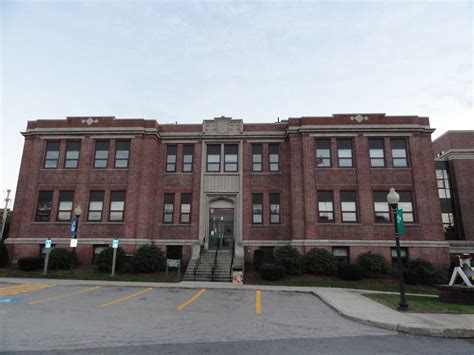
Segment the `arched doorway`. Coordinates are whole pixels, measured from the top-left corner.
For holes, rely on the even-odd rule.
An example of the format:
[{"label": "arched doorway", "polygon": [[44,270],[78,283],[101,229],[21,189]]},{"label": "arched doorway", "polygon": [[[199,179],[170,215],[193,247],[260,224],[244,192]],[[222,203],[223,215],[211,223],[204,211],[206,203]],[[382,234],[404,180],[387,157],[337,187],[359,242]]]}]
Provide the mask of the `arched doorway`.
[{"label": "arched doorway", "polygon": [[234,241],[234,204],[232,200],[225,198],[218,198],[211,201],[209,209],[209,249],[214,249],[228,250],[232,249]]}]

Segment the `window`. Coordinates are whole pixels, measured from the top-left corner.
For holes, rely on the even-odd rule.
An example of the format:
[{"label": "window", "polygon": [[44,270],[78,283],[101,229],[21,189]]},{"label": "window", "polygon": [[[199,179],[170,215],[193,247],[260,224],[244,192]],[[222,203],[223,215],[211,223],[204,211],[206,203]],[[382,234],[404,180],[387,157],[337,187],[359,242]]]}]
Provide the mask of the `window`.
[{"label": "window", "polygon": [[331,140],[329,139],[316,139],[316,166],[319,167],[331,167]]},{"label": "window", "polygon": [[451,197],[451,190],[450,181],[447,169],[437,169],[436,172],[437,183],[439,196],[440,199],[450,199]]},{"label": "window", "polygon": [[357,214],[356,191],[341,191],[340,195],[341,201],[341,209],[342,219],[341,217],[342,222],[357,222]]},{"label": "window", "polygon": [[263,258],[263,263],[273,263],[274,261],[274,247],[268,246],[261,246],[260,249],[262,250]]},{"label": "window", "polygon": [[48,141],[46,147],[46,151],[44,164],[44,168],[57,168],[58,166],[59,151],[60,147],[60,142],[54,141]]},{"label": "window", "polygon": [[389,223],[391,219],[391,210],[387,201],[387,192],[381,191],[375,191],[373,193],[375,220],[376,223]]},{"label": "window", "polygon": [[447,162],[442,161],[438,161],[436,164],[436,173],[437,183],[441,209],[443,226],[445,234],[445,238],[448,240],[454,240],[459,239],[458,232],[455,223],[455,219],[453,202],[452,193],[449,175],[449,166]]},{"label": "window", "polygon": [[318,202],[319,218],[318,216],[319,222],[334,222],[333,196],[333,191],[318,191],[317,194]]},{"label": "window", "polygon": [[263,194],[252,194],[252,223],[255,224],[261,224],[263,221]]},{"label": "window", "polygon": [[104,191],[91,191],[90,194],[89,203],[88,220],[91,221],[101,221],[102,219],[103,204],[104,196]]},{"label": "window", "polygon": [[403,221],[408,223],[412,223],[415,221],[414,218],[414,213],[413,209],[412,196],[411,192],[407,191],[401,191],[403,192],[398,192],[400,196],[400,202],[399,200],[398,208],[403,210]]},{"label": "window", "polygon": [[[404,247],[401,247],[400,249],[400,253],[402,264],[403,266],[407,266],[408,262],[408,248]],[[392,264],[393,266],[397,266],[397,249],[394,247],[392,247],[391,250],[391,254]]]},{"label": "window", "polygon": [[280,194],[271,194],[269,195],[270,211],[270,223],[273,224],[279,224],[280,222]]},{"label": "window", "polygon": [[352,139],[338,139],[337,141],[338,157],[338,163],[339,167],[352,167],[353,165],[352,154],[353,156],[352,149]]},{"label": "window", "polygon": [[164,206],[163,223],[173,223],[174,202],[174,194],[166,193],[164,196]]},{"label": "window", "polygon": [[192,194],[181,194],[181,208],[180,223],[189,223],[192,221],[190,220],[191,212]]},{"label": "window", "polygon": [[177,146],[175,145],[167,145],[167,149],[166,168],[166,172],[174,172],[176,171],[177,153]]},{"label": "window", "polygon": [[391,143],[393,166],[394,167],[407,167],[408,165],[406,143],[405,139],[391,139],[390,141]]},{"label": "window", "polygon": [[332,252],[338,264],[349,264],[349,248],[347,247],[333,247],[332,250]]},{"label": "window", "polygon": [[182,246],[175,245],[177,246],[172,245],[174,246],[166,246],[166,258],[168,259],[181,260],[182,256]]},{"label": "window", "polygon": [[60,221],[70,221],[72,216],[73,201],[74,193],[73,191],[60,191],[59,198],[59,203],[58,207],[57,220]]},{"label": "window", "polygon": [[269,148],[269,171],[274,172],[278,172],[279,170],[279,144],[271,144],[267,147]]},{"label": "window", "polygon": [[68,141],[66,144],[66,151],[65,162],[64,167],[67,168],[73,169],[78,167],[78,164],[80,153],[81,142],[77,141]]},{"label": "window", "polygon": [[384,167],[385,165],[384,148],[384,139],[369,139],[369,151],[370,163],[371,167]]},{"label": "window", "polygon": [[108,249],[109,247],[108,245],[104,244],[100,245],[93,245],[93,249],[92,264],[95,264],[95,262],[99,254],[104,250]]},{"label": "window", "polygon": [[261,172],[262,170],[262,159],[263,153],[262,144],[252,144],[252,171],[257,172]]},{"label": "window", "polygon": [[37,207],[35,221],[38,222],[49,222],[50,220],[51,211],[52,205],[53,191],[39,191]]},{"label": "window", "polygon": [[128,168],[129,159],[130,145],[130,141],[118,141],[116,142],[115,163],[115,168]]},{"label": "window", "polygon": [[233,144],[231,145],[224,145],[224,171],[227,172],[234,172],[238,171],[238,145]]},{"label": "window", "polygon": [[94,164],[94,168],[107,168],[108,163],[109,147],[109,141],[96,141],[95,152]]},{"label": "window", "polygon": [[183,148],[183,162],[182,171],[185,172],[192,172],[193,170],[193,160],[194,146],[192,145],[184,145]]},{"label": "window", "polygon": [[207,145],[207,171],[210,172],[219,172],[220,170],[220,164],[221,146],[219,145]]},{"label": "window", "polygon": [[125,191],[111,191],[110,200],[109,222],[110,221],[123,221],[124,219],[125,196],[126,195]]}]

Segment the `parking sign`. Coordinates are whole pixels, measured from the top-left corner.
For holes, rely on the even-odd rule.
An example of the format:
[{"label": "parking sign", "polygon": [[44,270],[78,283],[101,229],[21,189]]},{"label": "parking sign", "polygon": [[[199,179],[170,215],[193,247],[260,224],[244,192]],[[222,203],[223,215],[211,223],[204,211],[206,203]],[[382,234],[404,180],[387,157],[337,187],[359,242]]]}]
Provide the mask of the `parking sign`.
[{"label": "parking sign", "polygon": [[49,239],[48,238],[45,242],[45,247],[46,249],[50,249],[52,245],[52,241]]},{"label": "parking sign", "polygon": [[117,239],[115,240],[113,240],[112,244],[112,248],[117,249],[119,244],[119,240]]}]

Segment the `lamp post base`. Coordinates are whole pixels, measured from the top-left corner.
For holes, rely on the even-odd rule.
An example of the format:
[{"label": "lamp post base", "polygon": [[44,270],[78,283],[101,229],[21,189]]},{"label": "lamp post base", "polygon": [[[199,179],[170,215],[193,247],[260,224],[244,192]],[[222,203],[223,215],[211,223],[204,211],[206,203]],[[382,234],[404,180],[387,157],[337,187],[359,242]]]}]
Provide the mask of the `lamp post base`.
[{"label": "lamp post base", "polygon": [[408,304],[400,303],[399,304],[398,310],[402,312],[407,311],[408,311]]}]

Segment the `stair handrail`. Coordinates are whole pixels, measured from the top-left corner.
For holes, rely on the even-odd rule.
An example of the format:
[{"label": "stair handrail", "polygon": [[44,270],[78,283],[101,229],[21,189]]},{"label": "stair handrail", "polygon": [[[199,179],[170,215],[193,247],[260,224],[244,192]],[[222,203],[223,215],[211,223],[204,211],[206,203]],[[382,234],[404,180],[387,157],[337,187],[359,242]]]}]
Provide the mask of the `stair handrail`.
[{"label": "stair handrail", "polygon": [[202,251],[204,250],[205,244],[205,240],[206,238],[204,236],[202,243],[201,242],[198,258],[195,265],[193,272],[193,278],[195,282],[196,280],[196,274],[199,266],[201,262]]},{"label": "stair handrail", "polygon": [[234,260],[235,250],[235,240],[232,240],[232,244],[231,261],[229,273],[230,278],[232,279],[233,264]]},{"label": "stair handrail", "polygon": [[214,274],[216,269],[218,265],[217,258],[218,258],[218,254],[220,246],[220,240],[217,244],[217,247],[215,253],[214,259],[214,263],[212,269],[211,281],[214,281]]}]

